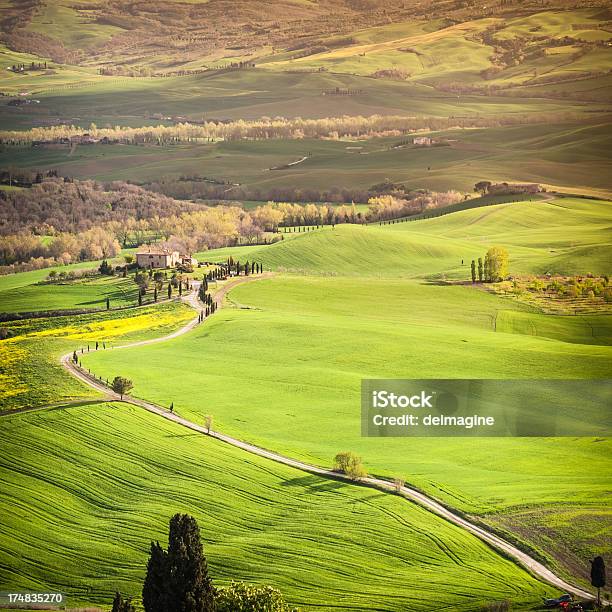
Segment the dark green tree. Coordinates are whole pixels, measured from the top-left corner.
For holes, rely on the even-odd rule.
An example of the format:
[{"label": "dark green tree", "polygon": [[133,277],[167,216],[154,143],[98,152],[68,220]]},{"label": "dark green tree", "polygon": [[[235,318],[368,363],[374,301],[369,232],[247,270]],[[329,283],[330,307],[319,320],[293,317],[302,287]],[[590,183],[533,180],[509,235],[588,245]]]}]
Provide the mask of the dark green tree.
[{"label": "dark green tree", "polygon": [[606,586],[606,573],[604,560],[600,555],[591,561],[591,585],[597,588],[597,605],[601,606],[601,598],[600,589]]},{"label": "dark green tree", "polygon": [[480,181],[476,183],[474,187],[474,191],[481,193],[484,196],[488,191],[488,190],[491,186],[491,182],[489,181]]},{"label": "dark green tree", "polygon": [[482,282],[484,277],[483,270],[483,263],[482,258],[478,258],[478,278],[479,282]]},{"label": "dark green tree", "polygon": [[106,309],[109,310],[110,310],[110,299],[108,296],[106,299]]},{"label": "dark green tree", "polygon": [[113,275],[113,269],[106,259],[104,259],[101,263],[99,267],[99,270],[100,274],[107,275]]},{"label": "dark green tree", "polygon": [[142,306],[142,294],[139,290],[138,297],[138,305],[141,306]]},{"label": "dark green tree", "polygon": [[167,612],[206,612],[214,610],[214,601],[215,591],[208,573],[207,562],[203,552],[199,529],[196,520],[191,516],[184,514],[176,514],[170,521],[169,541],[167,554],[168,600]]},{"label": "dark green tree", "polygon": [[475,283],[476,281],[476,265],[475,260],[472,260],[471,263],[471,274],[472,282]]},{"label": "dark green tree", "polygon": [[78,363],[78,359],[76,351],[73,352],[72,360],[74,363]]},{"label": "dark green tree", "polygon": [[114,392],[120,395],[121,399],[123,399],[123,395],[129,392],[133,387],[132,381],[126,378],[120,376],[116,376],[113,381],[111,386]]},{"label": "dark green tree", "polygon": [[167,294],[169,300],[172,296],[172,284],[168,284]]},{"label": "dark green tree", "polygon": [[158,290],[156,286],[154,289],[154,301],[157,302],[158,300]]},{"label": "dark green tree", "polygon": [[150,555],[147,566],[147,572],[143,586],[142,597],[143,605],[146,612],[163,612],[166,610],[167,590],[167,554],[160,545],[159,542],[151,542],[151,546]]}]

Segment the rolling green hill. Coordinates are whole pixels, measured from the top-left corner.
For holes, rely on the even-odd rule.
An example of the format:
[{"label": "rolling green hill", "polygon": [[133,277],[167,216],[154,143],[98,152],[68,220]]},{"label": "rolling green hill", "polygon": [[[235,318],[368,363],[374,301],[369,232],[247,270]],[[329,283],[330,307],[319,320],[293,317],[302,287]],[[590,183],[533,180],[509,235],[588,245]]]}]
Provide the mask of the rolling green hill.
[{"label": "rolling green hill", "polygon": [[[557,198],[550,201],[514,202],[461,211],[440,217],[380,226],[375,224],[366,226],[342,225],[296,236],[292,240],[246,251],[239,249],[221,251],[221,259],[233,256],[262,262],[268,269],[308,274],[339,275],[366,277],[389,277],[470,280],[470,260],[483,256],[489,246],[499,245],[507,248],[511,255],[511,269],[513,273],[606,274],[612,265],[612,246],[608,235],[612,216],[612,204],[607,201],[573,198]],[[201,255],[214,260],[215,250]]]},{"label": "rolling green hill", "polygon": [[192,514],[199,521],[210,571],[217,586],[235,579],[272,585],[282,590],[289,601],[303,609],[336,610],[339,603],[350,610],[429,611],[434,605],[470,612],[485,603],[509,598],[527,610],[545,593],[546,587],[463,530],[398,497],[315,477],[252,455],[188,430],[128,405],[116,403],[1,417],[0,430],[7,443],[0,459],[0,482],[5,493],[0,504],[2,510],[0,584],[16,589],[58,589],[69,594],[69,603],[108,603],[116,590],[139,597],[151,540],[166,540],[168,518],[178,511]]},{"label": "rolling green hill", "polygon": [[[299,236],[289,241],[249,252],[249,258],[263,261],[268,268],[300,272],[235,288],[229,298],[236,307],[223,310],[195,332],[173,342],[109,355],[99,353],[87,356],[84,363],[102,377],[123,373],[135,381],[135,394],[165,405],[173,401],[179,413],[198,421],[212,411],[218,429],[281,452],[325,465],[339,449],[359,451],[371,471],[391,477],[399,476],[457,508],[526,540],[564,573],[585,578],[585,566],[579,561],[606,548],[601,527],[610,519],[605,493],[610,464],[608,441],[597,439],[446,439],[370,439],[360,437],[360,380],[366,378],[606,378],[610,373],[612,317],[603,315],[573,317],[545,316],[522,304],[467,286],[446,284],[441,278],[469,278],[469,260],[494,244],[504,244],[511,253],[511,273],[540,272],[545,269],[568,272],[609,270],[610,204],[602,201],[564,199],[547,202],[512,203],[465,211],[434,219],[381,227],[339,226]],[[180,377],[181,387],[169,387],[167,378]],[[525,515],[540,529],[526,528]],[[558,543],[570,541],[572,549],[560,549]],[[191,390],[204,387],[203,396]]]}]

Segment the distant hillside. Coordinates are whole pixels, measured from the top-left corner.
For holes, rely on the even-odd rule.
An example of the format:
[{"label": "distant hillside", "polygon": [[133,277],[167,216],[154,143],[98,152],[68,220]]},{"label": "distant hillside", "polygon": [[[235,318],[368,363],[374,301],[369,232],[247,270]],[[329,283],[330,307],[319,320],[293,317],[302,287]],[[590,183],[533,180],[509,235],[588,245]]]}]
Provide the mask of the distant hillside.
[{"label": "distant hillside", "polygon": [[[484,7],[474,0],[317,0],[187,0],[183,1],[89,0],[8,0],[0,4],[0,17],[4,42],[10,49],[51,59],[59,63],[94,65],[109,69],[150,69],[157,71],[202,68],[202,59],[207,64],[224,64],[273,57],[279,50],[303,57],[363,42],[350,36],[356,31],[409,21],[420,23],[424,30],[443,28],[475,19],[526,16],[542,10],[605,6],[605,2],[579,2],[575,0],[493,0]],[[598,20],[608,22],[611,16],[602,9]],[[374,35],[379,40],[386,41],[390,35],[384,31]]]}]

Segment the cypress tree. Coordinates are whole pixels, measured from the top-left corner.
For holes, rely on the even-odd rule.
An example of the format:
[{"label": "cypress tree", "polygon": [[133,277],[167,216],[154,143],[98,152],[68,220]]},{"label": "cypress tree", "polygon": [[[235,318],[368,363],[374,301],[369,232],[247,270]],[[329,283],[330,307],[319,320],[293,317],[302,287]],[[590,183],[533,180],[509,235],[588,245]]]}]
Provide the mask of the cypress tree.
[{"label": "cypress tree", "polygon": [[183,286],[182,280],[180,280],[179,283],[179,296],[182,296]]},{"label": "cypress tree", "polygon": [[479,257],[478,260],[478,276],[479,282],[482,282],[483,280],[483,263],[482,258]]},{"label": "cypress tree", "polygon": [[72,359],[74,363],[78,363],[78,359],[76,351],[74,351],[73,354]]},{"label": "cypress tree", "polygon": [[110,299],[108,296],[106,299],[106,309],[109,310],[110,310]]},{"label": "cypress tree", "polygon": [[172,296],[172,286],[169,282],[168,286],[167,295],[168,293],[168,298],[169,300]]},{"label": "cypress tree", "polygon": [[141,306],[142,306],[142,294],[139,290],[138,297],[138,305]]},{"label": "cypress tree", "polygon": [[158,298],[158,291],[156,286],[154,289],[154,301],[157,302]]},{"label": "cypress tree", "polygon": [[606,573],[604,559],[600,556],[596,556],[591,563],[591,585],[597,588],[597,605],[600,606],[601,602],[600,589],[606,586]]},{"label": "cypress tree", "polygon": [[472,282],[475,283],[476,281],[476,265],[475,260],[472,260],[471,263],[471,272]]},{"label": "cypress tree", "polygon": [[491,264],[490,259],[488,253],[487,253],[485,257],[484,264],[484,275],[485,281],[489,282],[491,279]]},{"label": "cypress tree", "polygon": [[193,517],[183,514],[177,514],[171,519],[167,557],[167,612],[206,612],[214,610],[214,588],[208,573],[207,562],[203,552],[199,529],[196,521]]},{"label": "cypress tree", "polygon": [[146,612],[164,612],[166,608],[168,582],[167,561],[167,554],[160,545],[159,542],[151,542],[151,548],[150,555],[147,566],[147,572],[143,586],[142,597],[143,605]]}]

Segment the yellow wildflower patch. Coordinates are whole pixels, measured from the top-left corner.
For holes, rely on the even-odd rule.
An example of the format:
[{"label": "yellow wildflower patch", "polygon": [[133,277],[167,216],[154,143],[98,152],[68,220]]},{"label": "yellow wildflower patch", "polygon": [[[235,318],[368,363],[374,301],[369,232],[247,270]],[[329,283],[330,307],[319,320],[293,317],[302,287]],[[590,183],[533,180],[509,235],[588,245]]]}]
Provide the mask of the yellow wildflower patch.
[{"label": "yellow wildflower patch", "polygon": [[162,313],[156,312],[130,317],[88,323],[81,325],[72,325],[29,333],[25,337],[29,338],[44,337],[54,337],[58,338],[88,340],[94,341],[107,340],[145,330],[151,330],[187,321],[193,318],[193,313],[188,311]]},{"label": "yellow wildflower patch", "polygon": [[16,344],[12,339],[0,342],[0,402],[6,398],[25,393],[28,389],[14,373],[18,368],[17,366],[27,358],[28,352]]}]

